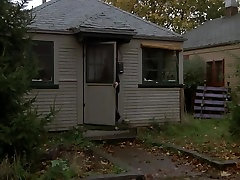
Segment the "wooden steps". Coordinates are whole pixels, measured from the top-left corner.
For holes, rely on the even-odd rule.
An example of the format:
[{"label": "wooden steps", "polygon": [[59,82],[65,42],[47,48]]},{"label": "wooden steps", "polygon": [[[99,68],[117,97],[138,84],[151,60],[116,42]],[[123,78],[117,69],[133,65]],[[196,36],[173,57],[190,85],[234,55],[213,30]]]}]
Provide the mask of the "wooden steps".
[{"label": "wooden steps", "polygon": [[217,118],[222,118],[227,111],[226,104],[226,103],[228,100],[228,88],[222,87],[211,87],[204,85],[206,86],[198,86],[194,103],[194,117],[197,118],[206,119]]},{"label": "wooden steps", "polygon": [[137,130],[135,129],[129,129],[127,130],[115,130],[111,131],[101,130],[87,130],[87,131],[83,133],[83,137],[84,137],[90,140],[106,140],[123,139],[131,139],[136,138],[137,132]]}]

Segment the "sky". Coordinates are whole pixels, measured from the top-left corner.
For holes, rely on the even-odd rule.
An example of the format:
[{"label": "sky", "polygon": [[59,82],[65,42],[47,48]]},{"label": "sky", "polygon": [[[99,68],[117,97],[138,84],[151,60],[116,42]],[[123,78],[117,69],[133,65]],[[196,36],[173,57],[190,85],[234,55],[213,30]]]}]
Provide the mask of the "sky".
[{"label": "sky", "polygon": [[[33,7],[35,7],[42,4],[42,0],[31,0],[28,4],[28,8],[31,9]],[[50,0],[46,0],[48,1]]]},{"label": "sky", "polygon": [[[43,0],[31,0],[28,5],[28,8],[31,9],[33,7],[37,7],[35,6],[41,5],[42,1]],[[46,0],[48,1],[50,0]],[[238,1],[239,1],[240,0],[238,0]]]}]

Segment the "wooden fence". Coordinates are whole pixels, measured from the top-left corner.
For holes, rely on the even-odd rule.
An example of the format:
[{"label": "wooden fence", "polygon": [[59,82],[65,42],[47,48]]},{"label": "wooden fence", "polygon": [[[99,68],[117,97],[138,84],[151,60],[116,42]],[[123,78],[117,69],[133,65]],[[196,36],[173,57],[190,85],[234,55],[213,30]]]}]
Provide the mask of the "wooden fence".
[{"label": "wooden fence", "polygon": [[203,86],[198,86],[197,88],[196,97],[194,103],[194,117],[197,118],[205,119],[218,118],[222,118],[227,111],[227,104],[226,104],[229,99],[229,88],[221,87],[214,87],[206,86],[206,84]]}]

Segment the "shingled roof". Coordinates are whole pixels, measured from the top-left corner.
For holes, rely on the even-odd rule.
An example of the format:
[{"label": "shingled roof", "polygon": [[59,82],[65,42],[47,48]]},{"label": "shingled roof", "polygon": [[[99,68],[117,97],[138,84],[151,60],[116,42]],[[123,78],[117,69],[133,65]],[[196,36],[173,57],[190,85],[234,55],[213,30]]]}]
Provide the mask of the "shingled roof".
[{"label": "shingled roof", "polygon": [[124,34],[133,35],[139,38],[150,38],[166,40],[171,40],[182,41],[183,39],[180,35],[169,30],[165,28],[159,26],[155,24],[144,20],[130,13],[121,10],[113,6],[107,4],[99,0],[52,0],[33,9],[33,13],[35,17],[33,24],[29,26],[32,31],[49,31],[63,33],[93,32],[105,33],[109,33]]},{"label": "shingled roof", "polygon": [[197,28],[190,31],[185,34],[184,37],[189,40],[184,42],[184,48],[185,50],[189,50],[203,48],[216,46],[230,44],[239,43],[240,41],[240,14],[237,14],[237,15],[229,17],[225,17],[212,20],[205,23]]}]

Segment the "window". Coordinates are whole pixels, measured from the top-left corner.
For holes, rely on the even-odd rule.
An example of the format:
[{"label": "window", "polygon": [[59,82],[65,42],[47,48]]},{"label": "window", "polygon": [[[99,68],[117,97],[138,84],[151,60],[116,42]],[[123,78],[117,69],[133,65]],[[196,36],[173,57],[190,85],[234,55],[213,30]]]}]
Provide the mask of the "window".
[{"label": "window", "polygon": [[93,44],[87,46],[87,60],[86,64],[87,74],[86,80],[87,78],[87,83],[113,83],[114,75],[114,45],[112,44]]},{"label": "window", "polygon": [[54,42],[50,41],[34,41],[33,44],[33,49],[35,56],[37,60],[38,66],[38,75],[37,77],[33,79],[34,84],[38,83],[42,84],[42,83],[46,84],[47,83],[53,84],[54,82]]},{"label": "window", "polygon": [[154,48],[147,48],[143,47],[142,50],[142,75],[143,75],[142,79],[143,85],[174,85],[178,84],[178,62],[179,52],[174,50],[170,50]]}]

